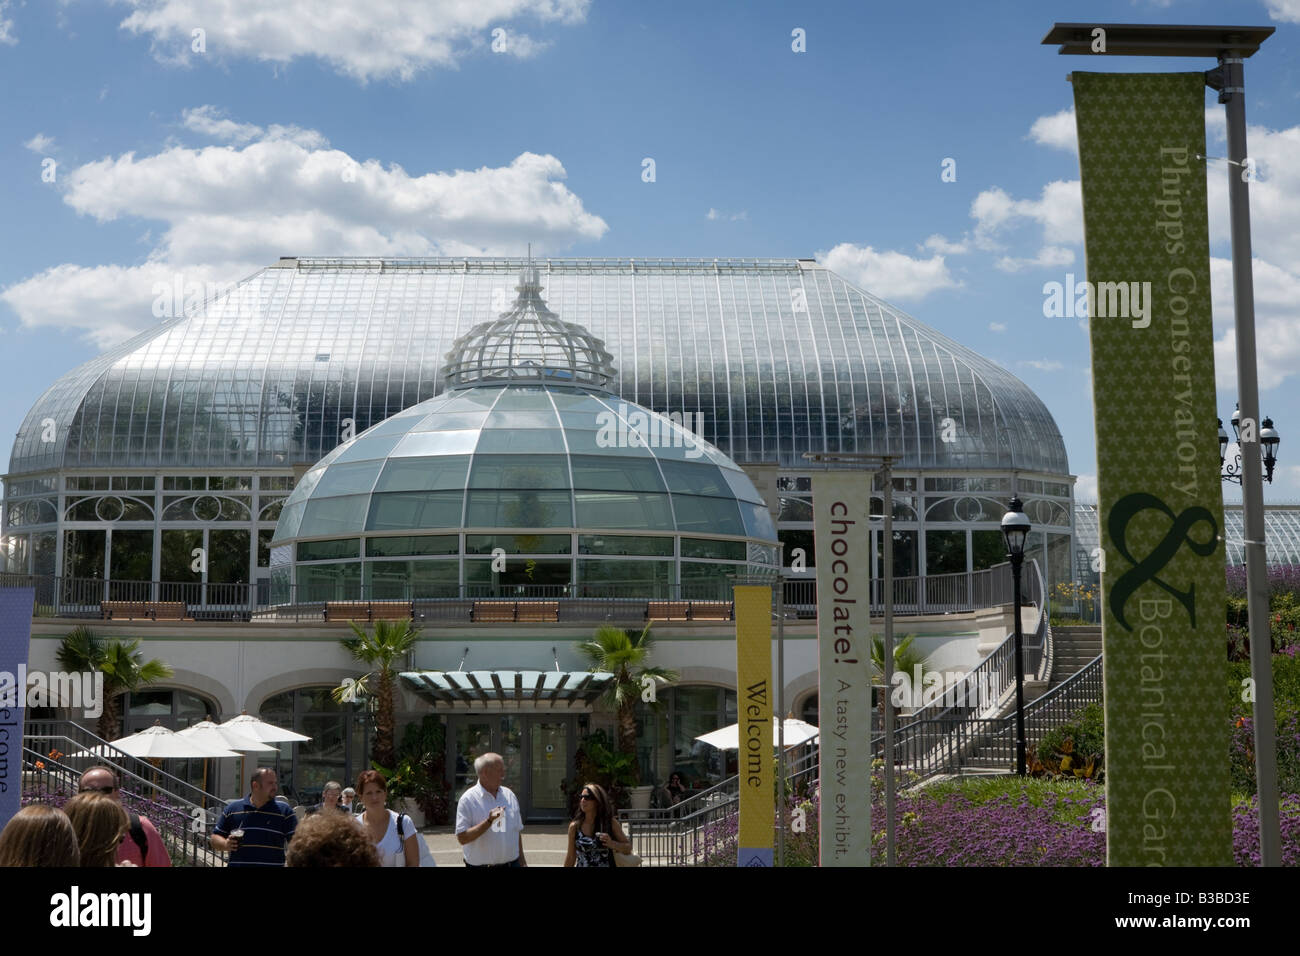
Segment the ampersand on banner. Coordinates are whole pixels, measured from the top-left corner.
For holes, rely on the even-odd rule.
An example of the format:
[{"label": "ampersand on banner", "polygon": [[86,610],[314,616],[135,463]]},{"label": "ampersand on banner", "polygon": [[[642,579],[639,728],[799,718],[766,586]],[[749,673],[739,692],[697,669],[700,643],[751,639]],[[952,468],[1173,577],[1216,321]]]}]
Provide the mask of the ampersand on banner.
[{"label": "ampersand on banner", "polygon": [[[1218,526],[1209,510],[1199,506],[1190,507],[1177,514],[1161,499],[1151,494],[1138,492],[1122,497],[1111,510],[1108,522],[1109,534],[1117,549],[1133,566],[1117,580],[1110,594],[1110,609],[1121,625],[1131,632],[1132,628],[1127,622],[1124,611],[1126,602],[1142,584],[1151,581],[1178,600],[1188,612],[1191,625],[1195,627],[1194,584],[1181,591],[1157,577],[1185,543],[1199,556],[1208,557],[1216,551],[1218,543]],[[1129,551],[1125,538],[1128,525],[1140,512],[1154,507],[1169,517],[1173,523],[1166,535],[1146,557],[1139,561]],[[1199,522],[1207,522],[1212,530],[1208,541],[1198,542],[1188,534]]]}]

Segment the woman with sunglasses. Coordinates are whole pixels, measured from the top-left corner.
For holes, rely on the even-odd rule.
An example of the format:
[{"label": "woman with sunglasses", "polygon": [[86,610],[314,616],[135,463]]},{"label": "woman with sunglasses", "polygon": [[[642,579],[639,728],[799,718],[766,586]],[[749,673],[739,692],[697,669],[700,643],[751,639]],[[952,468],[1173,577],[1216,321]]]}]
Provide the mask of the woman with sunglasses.
[{"label": "woman with sunglasses", "polygon": [[599,784],[589,783],[582,787],[578,810],[569,828],[569,841],[564,867],[615,867],[614,852],[632,853],[632,845],[619,824],[606,791]]}]

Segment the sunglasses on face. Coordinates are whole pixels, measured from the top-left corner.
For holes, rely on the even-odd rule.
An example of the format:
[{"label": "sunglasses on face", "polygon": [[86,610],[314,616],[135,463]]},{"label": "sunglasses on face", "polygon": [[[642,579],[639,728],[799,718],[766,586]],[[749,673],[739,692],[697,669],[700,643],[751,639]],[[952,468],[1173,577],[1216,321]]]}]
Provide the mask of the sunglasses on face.
[{"label": "sunglasses on face", "polygon": [[580,800],[595,800],[594,794],[584,791],[580,796]]},{"label": "sunglasses on face", "polygon": [[116,791],[117,787],[113,784],[108,786],[96,787],[83,787],[78,791],[81,793],[94,793],[111,794]]}]

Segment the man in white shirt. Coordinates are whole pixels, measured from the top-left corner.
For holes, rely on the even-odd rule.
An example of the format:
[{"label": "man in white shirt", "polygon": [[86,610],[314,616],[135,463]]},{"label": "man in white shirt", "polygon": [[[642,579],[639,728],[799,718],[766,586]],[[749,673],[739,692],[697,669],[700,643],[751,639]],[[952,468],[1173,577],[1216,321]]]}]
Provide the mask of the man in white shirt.
[{"label": "man in white shirt", "polygon": [[478,783],[463,794],[458,801],[456,821],[456,836],[462,846],[466,867],[522,867],[527,865],[522,844],[523,825],[519,805],[515,795],[504,785],[505,765],[502,756],[487,752],[474,760]]}]

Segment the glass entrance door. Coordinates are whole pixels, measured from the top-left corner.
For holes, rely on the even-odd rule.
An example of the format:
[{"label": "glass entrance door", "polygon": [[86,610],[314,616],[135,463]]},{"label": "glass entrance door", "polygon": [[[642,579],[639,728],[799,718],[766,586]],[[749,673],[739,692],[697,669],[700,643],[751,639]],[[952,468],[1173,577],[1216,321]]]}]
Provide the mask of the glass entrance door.
[{"label": "glass entrance door", "polygon": [[500,753],[506,763],[506,784],[517,797],[525,820],[562,820],[568,817],[568,801],[562,785],[572,776],[572,757],[577,729],[577,717],[566,716],[503,714],[474,716],[459,714],[449,717],[448,766],[454,767],[452,796],[455,801],[478,781],[473,760],[486,752]]}]

